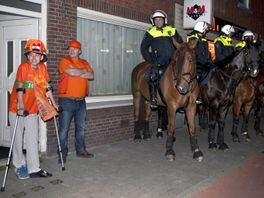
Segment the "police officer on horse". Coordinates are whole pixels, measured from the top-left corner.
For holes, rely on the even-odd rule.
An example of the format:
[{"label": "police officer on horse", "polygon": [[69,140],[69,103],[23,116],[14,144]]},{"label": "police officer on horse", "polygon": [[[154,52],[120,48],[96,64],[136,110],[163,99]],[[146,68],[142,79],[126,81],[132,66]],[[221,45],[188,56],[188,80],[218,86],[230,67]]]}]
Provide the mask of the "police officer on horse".
[{"label": "police officer on horse", "polygon": [[150,101],[150,106],[153,110],[157,108],[157,88],[159,83],[159,79],[164,70],[169,64],[175,49],[172,38],[174,38],[178,43],[182,43],[183,41],[181,37],[178,33],[176,29],[169,25],[168,24],[168,16],[163,10],[157,10],[151,15],[150,19],[152,26],[145,34],[141,44],[141,52],[143,57],[146,61],[151,63],[151,68],[149,72],[149,79]]},{"label": "police officer on horse", "polygon": [[[215,61],[217,62],[221,62],[232,56],[234,52],[234,47],[232,43],[232,37],[235,32],[234,26],[226,24],[228,25],[224,25],[221,29],[221,32],[219,36],[214,40],[215,52]],[[225,65],[224,63],[223,65]]]}]

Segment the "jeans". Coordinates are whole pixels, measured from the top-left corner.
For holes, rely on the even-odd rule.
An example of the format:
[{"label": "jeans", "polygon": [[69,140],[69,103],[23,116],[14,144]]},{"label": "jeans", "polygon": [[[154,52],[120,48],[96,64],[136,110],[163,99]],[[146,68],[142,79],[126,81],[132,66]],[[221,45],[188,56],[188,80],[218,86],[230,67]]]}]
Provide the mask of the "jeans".
[{"label": "jeans", "polygon": [[85,146],[85,131],[86,109],[86,104],[85,99],[81,100],[78,100],[66,98],[59,98],[59,106],[62,107],[63,111],[59,114],[59,132],[61,147],[63,157],[66,157],[68,152],[68,133],[72,118],[74,118],[75,128],[75,145],[76,153],[79,154],[85,152],[86,147]]}]

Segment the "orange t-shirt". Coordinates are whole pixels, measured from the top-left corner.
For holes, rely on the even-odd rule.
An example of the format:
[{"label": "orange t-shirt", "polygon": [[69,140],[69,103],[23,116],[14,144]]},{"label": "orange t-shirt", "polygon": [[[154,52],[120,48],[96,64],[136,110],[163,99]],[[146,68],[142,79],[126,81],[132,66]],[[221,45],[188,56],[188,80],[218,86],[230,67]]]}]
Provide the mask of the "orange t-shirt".
[{"label": "orange t-shirt", "polygon": [[25,92],[23,95],[23,101],[25,110],[26,110],[31,114],[38,113],[39,111],[37,106],[35,94],[34,89],[34,84],[39,86],[38,87],[45,93],[46,93],[47,82],[49,82],[50,78],[46,67],[43,63],[39,63],[37,69],[33,69],[30,62],[28,61],[27,61],[20,64],[16,75],[16,80],[14,85],[12,91],[10,99],[9,111],[16,113],[17,111],[17,103],[16,82],[22,82],[23,84],[23,88],[25,88]]},{"label": "orange t-shirt", "polygon": [[[87,96],[89,91],[88,80],[80,77],[75,76],[71,76],[63,72],[66,70],[72,68],[69,66],[73,66],[75,68],[82,69],[86,69],[88,73],[89,72],[93,72],[93,70],[88,62],[82,59],[74,60],[68,56],[66,57],[61,59],[58,68],[60,74],[59,91],[59,97],[66,97],[79,98],[83,98]],[[66,83],[62,86],[62,76],[64,79],[66,75]],[[60,87],[67,86],[66,87],[63,91]]]}]

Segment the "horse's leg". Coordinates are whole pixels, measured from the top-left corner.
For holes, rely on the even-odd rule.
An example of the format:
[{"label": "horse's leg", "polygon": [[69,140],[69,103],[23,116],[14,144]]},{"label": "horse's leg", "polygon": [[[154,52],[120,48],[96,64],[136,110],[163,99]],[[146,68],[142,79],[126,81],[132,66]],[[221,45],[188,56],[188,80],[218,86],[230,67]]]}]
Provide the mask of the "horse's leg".
[{"label": "horse's leg", "polygon": [[218,126],[218,131],[217,144],[219,145],[218,149],[221,150],[226,151],[230,148],[228,146],[224,141],[224,130],[225,120],[228,110],[228,109],[224,111],[219,113],[218,118],[217,116]]},{"label": "horse's leg", "polygon": [[199,125],[202,130],[204,130],[208,128],[208,117],[206,111],[206,110],[202,104],[198,105],[197,106],[199,122]]},{"label": "horse's leg", "polygon": [[192,103],[194,104],[189,104],[186,109],[186,115],[188,127],[188,131],[190,136],[190,141],[191,149],[193,153],[193,158],[200,162],[203,160],[204,156],[202,152],[200,150],[198,145],[196,129],[195,120],[196,108],[196,104]]},{"label": "horse's leg", "polygon": [[158,124],[156,137],[159,139],[159,138],[163,138],[163,132],[161,131],[163,131],[162,127],[163,111],[166,111],[162,108],[164,107],[158,107]]},{"label": "horse's leg", "polygon": [[144,114],[144,124],[143,135],[143,139],[147,141],[150,140],[151,137],[149,129],[149,118],[151,113],[151,109],[149,103],[145,103]]},{"label": "horse's leg", "polygon": [[142,138],[141,139],[140,131],[139,120],[140,106],[141,96],[140,92],[137,92],[133,94],[133,98],[134,114],[134,142],[140,142]]},{"label": "horse's leg", "polygon": [[261,106],[261,102],[258,100],[260,100],[258,97],[257,102],[257,103],[255,111],[255,121],[254,128],[256,131],[256,135],[260,135],[264,136],[264,132],[260,129],[260,126],[261,118],[264,112],[264,108],[262,107]]},{"label": "horse's leg", "polygon": [[167,160],[171,161],[175,160],[175,153],[173,149],[173,144],[176,139],[174,136],[174,130],[175,114],[176,110],[175,108],[171,106],[172,107],[167,107],[168,121],[167,137],[166,144],[166,151],[165,155]]},{"label": "horse's leg", "polygon": [[236,100],[236,101],[233,102],[233,122],[232,129],[231,133],[233,142],[240,142],[239,135],[238,137],[237,131],[239,123],[239,118],[240,110],[242,105],[241,102],[240,102]]},{"label": "horse's leg", "polygon": [[242,136],[246,142],[250,142],[251,140],[251,139],[248,132],[248,125],[250,113],[251,108],[253,104],[252,103],[250,104],[245,105],[245,110],[243,116],[243,120],[244,120],[242,124],[241,132]]},{"label": "horse's leg", "polygon": [[209,130],[208,137],[209,149],[216,150],[217,146],[217,144],[215,142],[215,133],[216,119],[216,115],[214,111],[213,112],[212,107],[210,107],[209,112]]}]

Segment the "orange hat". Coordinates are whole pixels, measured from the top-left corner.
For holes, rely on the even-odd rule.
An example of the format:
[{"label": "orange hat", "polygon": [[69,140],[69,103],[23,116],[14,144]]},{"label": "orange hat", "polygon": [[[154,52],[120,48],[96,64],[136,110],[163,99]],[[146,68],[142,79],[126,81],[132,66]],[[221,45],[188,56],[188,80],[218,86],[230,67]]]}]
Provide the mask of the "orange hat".
[{"label": "orange hat", "polygon": [[75,40],[74,40],[69,43],[69,47],[71,47],[81,49],[81,43],[79,41]]},{"label": "orange hat", "polygon": [[26,55],[31,52],[37,53],[43,55],[43,59],[40,61],[43,62],[47,61],[47,55],[45,46],[41,40],[34,39],[30,39],[30,41],[29,39],[24,47],[25,51],[24,54]]}]

